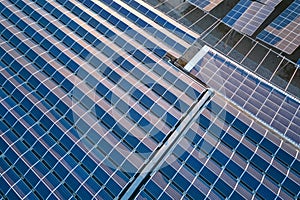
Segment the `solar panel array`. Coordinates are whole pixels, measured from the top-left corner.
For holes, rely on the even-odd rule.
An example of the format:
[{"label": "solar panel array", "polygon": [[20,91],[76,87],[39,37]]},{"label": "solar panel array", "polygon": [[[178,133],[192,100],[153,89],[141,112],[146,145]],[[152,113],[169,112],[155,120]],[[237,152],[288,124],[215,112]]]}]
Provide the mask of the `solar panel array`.
[{"label": "solar panel array", "polygon": [[202,57],[196,55],[197,61],[188,71],[189,71],[210,87],[218,91],[244,109],[250,112],[251,114],[277,130],[284,135],[296,143],[300,145],[300,105],[299,101],[282,92],[275,87],[258,78],[244,69],[220,54],[206,46],[202,50],[204,52]]},{"label": "solar panel array", "polygon": [[133,180],[139,170],[147,164],[148,160],[163,143],[186,114],[190,107],[197,102],[205,88],[163,60],[166,51],[163,47],[174,47],[175,52],[185,41],[178,38],[171,43],[165,41],[170,37],[177,37],[174,33],[154,44],[145,34],[134,30],[109,13],[105,6],[100,6],[92,1],[76,1],[59,0],[50,2],[43,0],[35,1],[19,0],[17,1],[0,1],[1,20],[0,29],[0,66],[1,73],[0,134],[0,197],[14,199],[21,198],[38,199],[97,198],[112,199],[119,196]]},{"label": "solar panel array", "polygon": [[216,7],[217,6],[225,0],[188,0],[188,2],[189,2],[195,6],[200,8],[201,9],[206,11],[210,11]]},{"label": "solar panel array", "polygon": [[272,132],[232,105],[219,95],[215,95],[205,108],[198,115],[184,133],[177,145],[163,158],[160,164],[141,188],[136,198],[141,199],[251,199],[296,199],[300,191],[299,180],[300,170],[299,153],[288,143],[275,136]]},{"label": "solar panel array", "polygon": [[241,32],[251,36],[267,18],[273,11],[275,7],[282,0],[270,1],[260,1],[244,0],[240,0],[234,7],[223,19],[223,22],[237,30]]},{"label": "solar panel array", "polygon": [[[191,77],[166,60],[166,55],[180,57],[198,39],[198,35],[142,1],[128,0],[119,1],[105,0],[2,0],[0,4],[0,199],[133,199],[182,199],[249,199],[253,198],[264,199],[297,199],[300,195],[300,163],[299,144],[300,106],[298,101],[249,73],[208,47],[204,47],[186,67],[195,77]],[[222,1],[209,1],[204,9],[209,9]],[[215,92],[200,84],[197,78],[208,84]]]},{"label": "solar panel array", "polygon": [[294,52],[296,48],[298,48],[300,44],[300,0],[294,0],[288,8],[281,13],[277,18],[260,33],[258,34],[257,38],[275,47],[288,54],[290,54]]}]

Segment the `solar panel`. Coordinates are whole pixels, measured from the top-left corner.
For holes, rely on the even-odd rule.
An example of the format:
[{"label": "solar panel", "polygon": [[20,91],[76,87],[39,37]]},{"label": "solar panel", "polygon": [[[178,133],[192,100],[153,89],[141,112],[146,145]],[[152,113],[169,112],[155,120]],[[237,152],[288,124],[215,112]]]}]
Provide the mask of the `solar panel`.
[{"label": "solar panel", "polygon": [[205,83],[210,87],[211,87],[218,91],[244,109],[250,112],[251,114],[277,130],[284,135],[299,145],[300,139],[299,133],[300,129],[299,119],[300,113],[299,109],[300,105],[299,101],[290,96],[268,83],[258,78],[249,72],[245,70],[237,64],[206,46],[195,56],[195,60],[191,60],[191,64],[186,65],[185,69]]},{"label": "solar panel", "polygon": [[236,30],[251,36],[259,27],[265,20],[273,11],[275,7],[281,0],[273,1],[258,1],[244,0],[240,0],[236,6],[223,18],[223,22],[234,28]]},{"label": "solar panel", "polygon": [[274,21],[261,32],[258,34],[257,38],[271,45],[288,54],[293,53],[295,49],[299,47],[300,43],[300,0],[295,0],[289,5],[287,9],[282,12]]},{"label": "solar panel", "polygon": [[[116,197],[133,181],[136,174],[146,163],[148,159],[172,132],[174,126],[181,121],[193,104],[197,102],[205,88],[157,56],[161,50],[143,48],[135,38],[129,43],[125,40],[127,36],[114,33],[112,28],[98,17],[81,9],[84,5],[67,1],[59,0],[55,2],[38,1],[28,4],[22,1],[5,1],[0,3],[1,16],[0,33],[0,86],[1,106],[0,131],[0,150],[1,154],[0,163],[0,197],[13,199],[20,198],[58,198],[63,199],[84,197],[112,199]],[[83,18],[88,23],[83,26]],[[101,8],[93,5],[96,10]],[[92,1],[86,1],[88,6]]]},{"label": "solar panel", "polygon": [[260,0],[262,1],[258,1],[262,3],[270,6],[273,7],[277,6],[282,0]]},{"label": "solar panel", "polygon": [[201,9],[209,12],[210,11],[220,4],[221,2],[222,4],[223,0],[203,0],[205,1],[201,0],[188,0],[188,2],[189,2],[195,6],[200,8]]},{"label": "solar panel", "polygon": [[[299,156],[296,155],[296,150],[288,147],[289,144],[278,138],[273,135],[272,131],[267,129],[259,123],[254,122],[252,118],[242,113],[235,107],[227,103],[226,100],[218,95],[215,95],[209,103],[194,119],[192,123],[183,134],[183,136],[171,151],[169,151],[148,179],[141,188],[136,198],[156,199],[175,199],[179,198],[196,199],[222,199],[226,198],[235,199],[268,198],[274,199],[280,191],[287,191],[285,198],[295,198],[300,190],[297,165],[299,165]],[[284,142],[284,148],[279,147],[280,142]],[[287,170],[291,170],[289,176],[284,172]],[[262,182],[267,183],[266,185],[260,183]]]}]

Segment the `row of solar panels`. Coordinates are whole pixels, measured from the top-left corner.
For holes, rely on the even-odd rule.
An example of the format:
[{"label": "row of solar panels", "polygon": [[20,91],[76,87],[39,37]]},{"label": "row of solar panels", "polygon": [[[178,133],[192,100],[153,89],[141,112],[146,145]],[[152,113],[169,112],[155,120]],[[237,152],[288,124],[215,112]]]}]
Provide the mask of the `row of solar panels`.
[{"label": "row of solar panels", "polygon": [[[156,15],[158,22],[153,23],[142,21],[141,16],[124,4],[121,8],[111,1],[95,2],[88,0],[83,1],[67,0],[48,1],[42,0],[31,1],[27,0],[7,0],[0,2],[0,59],[1,63],[0,88],[0,128],[1,132],[0,143],[0,196],[15,199],[21,198],[38,199],[54,198],[63,199],[78,197],[90,199],[94,197],[112,199],[120,195],[134,179],[138,172],[172,132],[174,128],[185,116],[188,111],[198,100],[205,88],[163,60],[166,53],[172,51],[178,55],[182,54],[197,34],[187,34],[183,27],[176,23],[166,23],[166,19],[155,13],[149,11],[149,15]],[[131,10],[127,15],[124,9]],[[155,37],[151,37],[153,29]],[[120,14],[114,13],[115,8]],[[135,6],[134,1],[129,4]]]},{"label": "row of solar panels", "polygon": [[[283,12],[262,31],[257,35],[257,39],[258,39],[275,47],[286,53],[291,54],[299,47],[300,43],[300,0],[294,0]],[[244,0],[240,0],[227,15],[223,18],[223,22],[232,27],[238,31],[246,34],[250,36],[254,34],[255,32],[263,23],[270,15],[275,9],[275,8],[282,0],[270,0],[260,1]],[[223,1],[205,1],[189,0],[192,4],[199,7],[204,10],[209,11],[221,3]]]}]

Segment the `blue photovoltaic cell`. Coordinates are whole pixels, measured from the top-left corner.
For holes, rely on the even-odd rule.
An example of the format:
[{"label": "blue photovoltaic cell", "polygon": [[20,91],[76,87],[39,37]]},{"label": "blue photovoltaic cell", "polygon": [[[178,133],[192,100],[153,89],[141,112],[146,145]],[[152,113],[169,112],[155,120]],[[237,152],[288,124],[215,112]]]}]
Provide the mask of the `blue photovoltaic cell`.
[{"label": "blue photovoltaic cell", "polygon": [[224,0],[216,0],[218,1],[214,0],[188,0],[188,2],[189,2],[197,7],[206,11],[210,11],[223,1]]},{"label": "blue photovoltaic cell", "polygon": [[[93,17],[89,15],[83,10],[79,8],[74,4],[70,2],[64,3],[67,1],[57,1],[60,3],[75,14],[79,16],[80,16],[80,18],[88,22],[89,25],[96,28],[97,31],[100,32],[113,41],[115,38],[115,42],[119,45],[123,47],[126,42],[125,40],[117,36],[117,34],[110,30],[106,26],[99,22]],[[152,48],[150,49],[158,55],[158,56],[163,57],[166,55],[166,51],[154,44],[143,36],[129,27],[129,26],[119,20],[116,22],[117,19],[109,16],[113,16],[107,12],[103,9],[102,8],[102,12],[100,12],[100,15],[105,18],[106,16],[112,24],[117,26],[121,31],[126,31],[127,34],[131,34],[130,36],[136,38],[139,42],[143,44],[144,43],[148,45],[145,47]],[[99,6],[93,2],[89,2],[92,6],[92,10],[96,12],[99,12],[97,9]],[[131,51],[134,49],[131,45],[127,43],[127,48]],[[68,24],[66,15],[63,15],[66,17],[59,17],[62,19]],[[40,2],[36,2],[41,6],[44,5],[45,3]],[[98,43],[94,42],[94,44],[101,48],[101,47]],[[58,17],[62,15],[58,14],[55,16]],[[53,5],[51,10],[55,9]],[[46,3],[47,5],[51,5],[48,3]],[[55,12],[52,13],[55,15]],[[88,2],[84,2],[87,4]]]},{"label": "blue photovoltaic cell", "polygon": [[274,128],[298,144],[300,143],[300,126],[299,122],[300,110],[299,111],[300,104],[298,101],[269,84],[262,81],[227,59],[215,52],[208,50],[208,51],[191,70],[191,73],[203,81],[209,86],[221,92],[225,96],[249,112]]},{"label": "blue photovoltaic cell", "polygon": [[265,1],[265,2],[246,0],[241,0],[235,6],[223,19],[223,22],[227,24],[237,30],[246,34],[251,35],[255,32],[264,21],[271,13],[274,9],[274,7],[282,0],[272,1],[273,2]]},{"label": "blue photovoltaic cell", "polygon": [[282,40],[281,39],[281,38],[276,36],[276,35],[273,34],[268,32],[269,31],[264,30],[263,29],[261,33],[260,31],[259,37],[264,38],[264,40],[267,44],[268,43],[272,45],[275,45]]},{"label": "blue photovoltaic cell", "polygon": [[290,6],[275,19],[270,25],[270,26],[279,30],[284,28],[293,21],[294,21],[299,17],[300,13],[300,2],[299,0],[295,0]]},{"label": "blue photovoltaic cell", "polygon": [[289,54],[293,53],[294,50],[299,47],[300,43],[300,0],[295,0],[289,5],[287,9],[282,12],[274,21],[261,32],[257,36],[257,38],[267,43],[272,45],[280,50]]},{"label": "blue photovoltaic cell", "polygon": [[[137,197],[143,197],[148,199],[153,198],[157,199],[166,196],[171,199],[175,199],[184,195],[188,198],[199,199],[203,199],[206,197],[212,199],[220,198],[222,199],[227,198],[248,199],[254,197],[254,192],[260,198],[276,197],[277,190],[289,190],[288,197],[292,198],[299,193],[300,187],[295,185],[299,181],[299,177],[295,179],[284,174],[279,168],[290,169],[292,173],[296,173],[297,169],[281,162],[285,156],[292,157],[287,152],[283,151],[285,155],[274,152],[274,154],[264,150],[271,150],[273,142],[272,139],[266,137],[255,144],[247,142],[256,140],[258,137],[262,138],[266,129],[261,127],[262,132],[258,131],[257,123],[254,128],[251,124],[252,118],[241,116],[239,117],[247,118],[246,123],[238,119],[233,113],[239,113],[235,108],[228,106],[221,106],[216,102],[225,102],[220,96],[214,96],[207,106],[187,129],[188,129],[184,136],[176,145],[173,151],[169,153],[160,166],[157,172],[152,174],[150,179],[145,183]],[[254,176],[253,173],[266,173],[264,179],[271,181],[269,186],[260,183],[263,176]],[[217,136],[216,131],[212,131],[212,126],[218,126],[222,133]],[[266,160],[270,159],[275,155],[274,164],[275,162],[277,167],[272,166]],[[232,115],[234,119],[232,124],[228,123],[226,119],[228,115]],[[236,134],[236,139],[226,140],[226,136]],[[239,187],[244,188],[243,192],[233,190],[233,187]],[[288,180],[286,185],[278,186],[284,179]],[[246,131],[242,133],[238,130],[244,126]],[[241,139],[243,134],[247,135],[244,140]],[[204,127],[200,124],[209,123]],[[262,141],[268,141],[268,146]],[[206,194],[210,188],[212,192]],[[300,161],[295,159],[296,164]],[[219,174],[222,170],[222,177]],[[153,188],[160,188],[156,190]],[[253,152],[257,149],[256,153]]]}]

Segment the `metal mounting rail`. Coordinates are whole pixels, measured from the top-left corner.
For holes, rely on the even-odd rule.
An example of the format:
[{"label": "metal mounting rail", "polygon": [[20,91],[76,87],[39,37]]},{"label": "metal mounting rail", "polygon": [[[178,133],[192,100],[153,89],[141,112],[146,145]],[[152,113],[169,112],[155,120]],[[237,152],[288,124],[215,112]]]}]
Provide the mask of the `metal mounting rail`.
[{"label": "metal mounting rail", "polygon": [[172,146],[174,148],[178,141],[185,132],[185,131],[189,125],[193,122],[193,120],[202,109],[209,100],[213,94],[213,90],[207,89],[209,90],[204,91],[204,94],[200,100],[195,105],[186,115],[183,121],[181,121],[180,125],[176,128],[172,134],[159,150],[158,150],[156,154],[143,169],[140,173],[138,177],[136,178],[132,184],[124,194],[121,199],[122,200],[126,200],[131,198],[131,197],[142,182],[147,176],[150,172],[155,171],[159,168],[161,163],[159,162],[163,161],[164,156],[168,154],[168,152],[172,150]]}]

